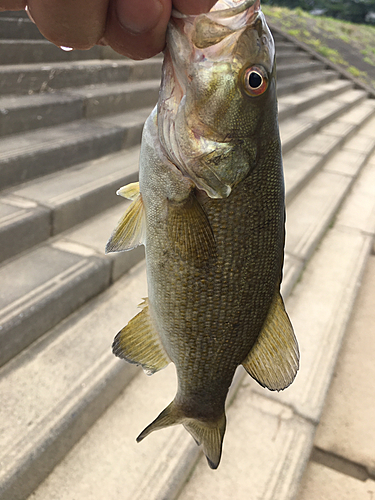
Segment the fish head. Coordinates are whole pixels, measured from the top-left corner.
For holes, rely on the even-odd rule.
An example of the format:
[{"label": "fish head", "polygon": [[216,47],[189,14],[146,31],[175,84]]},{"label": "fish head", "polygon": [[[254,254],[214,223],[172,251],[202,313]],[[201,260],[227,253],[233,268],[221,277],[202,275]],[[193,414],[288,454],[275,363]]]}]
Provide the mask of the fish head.
[{"label": "fish head", "polygon": [[212,198],[228,197],[232,188],[242,180],[253,166],[259,151],[259,143],[275,131],[278,135],[275,72],[275,50],[273,38],[261,11],[259,0],[219,0],[209,13],[196,16],[185,16],[174,11],[168,29],[162,82],[158,105],[158,120],[159,138],[165,154],[182,172],[193,180],[198,188],[203,190]]}]

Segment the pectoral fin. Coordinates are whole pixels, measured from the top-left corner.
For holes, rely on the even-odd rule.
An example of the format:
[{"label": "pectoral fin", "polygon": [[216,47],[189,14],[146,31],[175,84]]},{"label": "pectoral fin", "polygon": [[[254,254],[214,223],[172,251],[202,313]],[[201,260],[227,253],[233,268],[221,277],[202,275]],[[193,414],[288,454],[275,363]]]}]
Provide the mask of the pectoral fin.
[{"label": "pectoral fin", "polygon": [[118,194],[126,198],[133,200],[124,214],[107,243],[105,251],[106,253],[124,251],[134,248],[144,243],[145,231],[145,217],[142,197],[139,191],[139,183],[132,183],[120,189],[117,193]]},{"label": "pectoral fin", "polygon": [[167,366],[170,361],[161,343],[158,335],[154,328],[149,313],[148,298],[140,306],[143,310],[129,321],[129,322],[116,336],[113,343],[112,348],[115,355],[132,363],[143,366],[142,367],[149,376]]},{"label": "pectoral fin", "polygon": [[248,373],[263,386],[271,390],[281,390],[286,388],[293,382],[299,367],[299,351],[297,341],[293,331],[293,328],[287,315],[281,295],[277,293],[271,306],[268,316],[261,332],[254,346],[251,350],[248,356],[242,364]]},{"label": "pectoral fin", "polygon": [[174,250],[185,260],[192,260],[198,265],[203,265],[211,257],[216,256],[216,248],[214,236],[210,223],[205,212],[192,191],[188,198],[183,202],[168,202],[168,231],[170,240],[173,242]]}]

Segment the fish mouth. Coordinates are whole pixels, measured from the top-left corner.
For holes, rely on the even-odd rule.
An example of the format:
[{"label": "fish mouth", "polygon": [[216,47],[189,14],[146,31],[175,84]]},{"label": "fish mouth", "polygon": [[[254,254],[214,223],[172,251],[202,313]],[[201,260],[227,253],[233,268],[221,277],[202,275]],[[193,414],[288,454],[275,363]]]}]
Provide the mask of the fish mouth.
[{"label": "fish mouth", "polygon": [[260,11],[260,0],[219,0],[208,13],[199,14],[195,16],[182,14],[173,8],[172,13],[172,22],[174,21],[177,27],[180,21],[186,34],[191,40],[194,46],[199,49],[205,48],[218,43],[226,37],[245,27],[254,23]]}]

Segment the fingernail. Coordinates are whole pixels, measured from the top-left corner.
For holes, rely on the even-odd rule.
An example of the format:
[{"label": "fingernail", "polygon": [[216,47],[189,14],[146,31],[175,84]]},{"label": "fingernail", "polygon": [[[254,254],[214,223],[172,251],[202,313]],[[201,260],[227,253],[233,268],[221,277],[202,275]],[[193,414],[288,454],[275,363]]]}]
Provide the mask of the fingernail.
[{"label": "fingernail", "polygon": [[29,9],[28,5],[26,5],[25,8],[25,10],[30,20],[35,24],[35,22],[33,18]]},{"label": "fingernail", "polygon": [[139,0],[136,2],[126,2],[119,0],[116,4],[116,11],[118,20],[124,29],[134,34],[139,34],[147,32],[154,28],[157,25],[163,11],[163,7],[159,0]]}]

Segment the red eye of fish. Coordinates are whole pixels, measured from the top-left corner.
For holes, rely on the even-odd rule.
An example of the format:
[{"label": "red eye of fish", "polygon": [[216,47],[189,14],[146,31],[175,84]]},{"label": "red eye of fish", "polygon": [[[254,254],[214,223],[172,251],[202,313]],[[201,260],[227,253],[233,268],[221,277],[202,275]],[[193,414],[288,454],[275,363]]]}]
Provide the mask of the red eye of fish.
[{"label": "red eye of fish", "polygon": [[256,66],[252,66],[245,71],[243,75],[244,88],[246,93],[250,96],[258,96],[264,93],[268,86],[268,79],[265,70],[260,67]]}]

